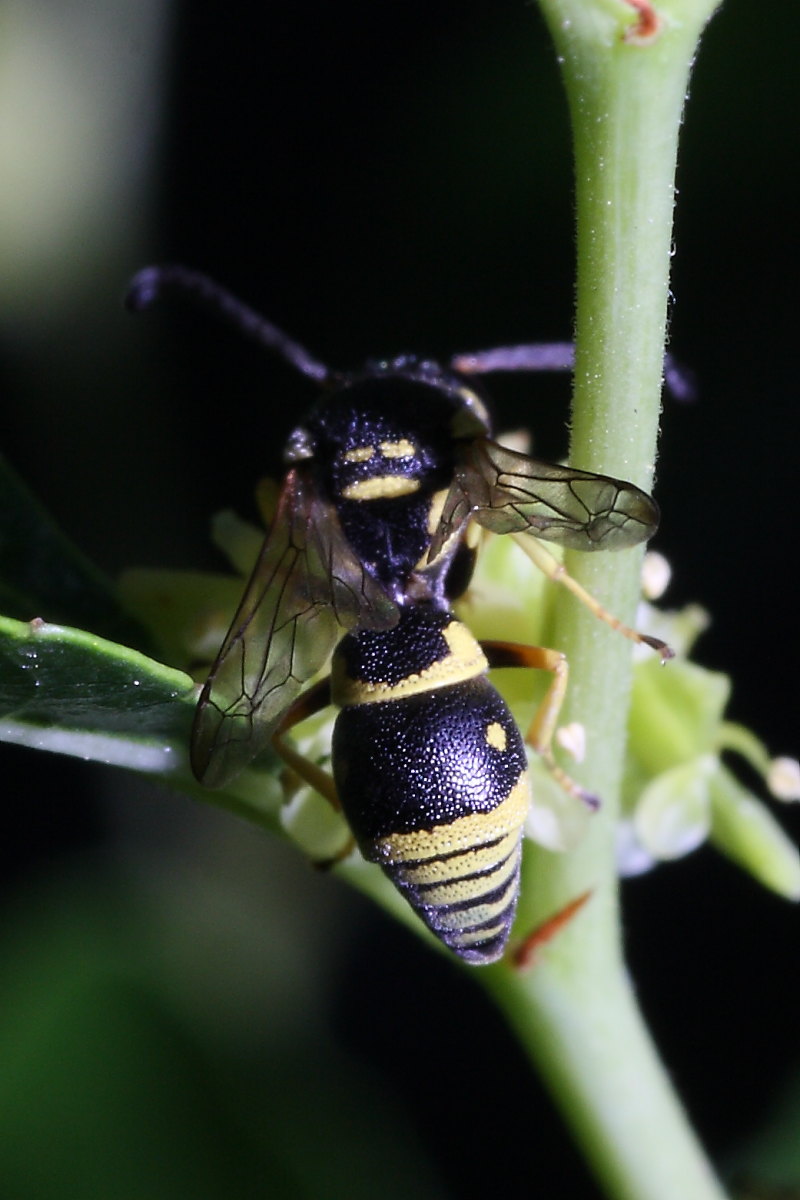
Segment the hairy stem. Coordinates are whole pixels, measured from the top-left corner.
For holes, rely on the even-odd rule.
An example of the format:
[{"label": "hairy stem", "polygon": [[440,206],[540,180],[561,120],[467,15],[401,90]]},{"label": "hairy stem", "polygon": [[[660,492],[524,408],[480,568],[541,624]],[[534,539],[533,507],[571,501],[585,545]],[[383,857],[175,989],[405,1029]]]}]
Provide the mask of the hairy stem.
[{"label": "hairy stem", "polygon": [[[591,616],[570,596],[563,596],[555,644],[569,656],[571,677],[565,721],[580,721],[588,732],[586,761],[569,770],[603,798],[603,806],[580,848],[564,856],[533,848],[527,855],[520,921],[523,930],[532,929],[589,889],[592,897],[525,976],[494,967],[485,978],[552,1091],[608,1195],[638,1200],[705,1199],[722,1195],[657,1056],[627,980],[622,955],[614,844],[631,672],[630,645]],[[707,0],[667,0],[654,11],[648,3],[619,0],[539,0],[563,66],[574,131],[578,236],[577,343],[571,458],[575,465],[628,479],[648,489],[653,485],[665,332],[677,138],[689,73],[701,31],[716,5]],[[630,621],[636,606],[641,552],[628,551],[618,554],[568,555],[568,569],[615,614]]]}]

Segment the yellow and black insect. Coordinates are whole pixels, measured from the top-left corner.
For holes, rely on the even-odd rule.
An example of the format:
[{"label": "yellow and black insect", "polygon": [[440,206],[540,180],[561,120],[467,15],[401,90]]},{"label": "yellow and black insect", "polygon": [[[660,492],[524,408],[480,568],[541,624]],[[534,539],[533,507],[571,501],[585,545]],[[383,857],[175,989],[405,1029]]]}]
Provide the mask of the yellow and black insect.
[{"label": "yellow and black insect", "polygon": [[[212,787],[225,783],[270,743],[308,779],[320,779],[282,739],[296,721],[330,701],[339,707],[331,746],[335,788],[320,785],[342,810],[364,858],[379,864],[433,933],[467,963],[486,964],[501,957],[511,929],[519,888],[522,830],[529,802],[525,746],[505,702],[486,677],[490,665],[527,665],[551,670],[553,681],[526,737],[568,789],[591,804],[595,802],[554,765],[550,745],[566,683],[567,661],[556,651],[498,643],[482,647],[452,613],[452,603],[468,586],[474,560],[470,527],[528,536],[583,550],[624,548],[652,535],[659,519],[654,501],[630,483],[529,458],[491,441],[487,411],[469,376],[496,370],[527,370],[569,366],[570,347],[524,346],[458,357],[447,367],[408,356],[368,364],[362,371],[337,374],[205,277],[178,267],[148,268],[134,279],[127,303],[134,309],[146,308],[164,288],[176,287],[208,303],[323,386],[323,394],[285,445],[287,473],[269,534],[199,700],[192,736],[191,761],[197,779]],[[308,687],[333,654],[329,680]],[[622,630],[668,654],[662,643]]]}]

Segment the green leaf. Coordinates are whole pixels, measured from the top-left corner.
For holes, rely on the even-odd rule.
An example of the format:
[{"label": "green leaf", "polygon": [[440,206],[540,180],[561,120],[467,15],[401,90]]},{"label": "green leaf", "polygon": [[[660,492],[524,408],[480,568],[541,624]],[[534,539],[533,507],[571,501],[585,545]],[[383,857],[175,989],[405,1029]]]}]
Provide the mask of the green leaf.
[{"label": "green leaf", "polygon": [[710,671],[686,660],[674,660],[664,665],[652,658],[637,665],[634,677],[629,727],[629,748],[633,759],[647,775],[653,776],[680,764],[717,750],[719,725],[730,694],[730,681],[724,674]]},{"label": "green leaf", "polygon": [[151,772],[168,773],[185,766],[185,751],[195,698],[195,684],[189,676],[148,658],[139,652],[85,632],[39,621],[24,623],[0,617],[0,739]]},{"label": "green leaf", "polygon": [[697,847],[706,839],[710,825],[709,779],[717,768],[717,760],[712,754],[705,754],[666,770],[657,776],[644,788],[633,817],[635,829],[641,844],[652,857],[663,860],[681,857]]},{"label": "green leaf", "polygon": [[764,805],[743,788],[728,770],[722,766],[711,779],[712,818],[711,839],[720,850],[742,866],[764,885],[790,900],[800,901],[800,852]]},{"label": "green leaf", "polygon": [[279,817],[283,797],[272,751],[261,756],[261,766],[243,771],[229,787],[210,792],[192,778],[187,755],[197,690],[191,677],[131,649],[82,631],[37,621],[24,623],[0,616],[0,740],[155,774],[184,792],[234,812],[273,832],[281,832]]}]

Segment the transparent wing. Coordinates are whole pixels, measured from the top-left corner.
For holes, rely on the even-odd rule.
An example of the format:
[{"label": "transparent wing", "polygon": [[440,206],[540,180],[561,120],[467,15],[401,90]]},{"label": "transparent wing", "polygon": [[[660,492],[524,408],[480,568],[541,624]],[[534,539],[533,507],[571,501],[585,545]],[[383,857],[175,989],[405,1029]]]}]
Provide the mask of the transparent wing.
[{"label": "transparent wing", "polygon": [[582,550],[618,549],[632,546],[649,538],[657,529],[659,514],[655,501],[632,484],[609,477],[536,460],[486,439],[478,439],[465,445],[441,513],[440,522],[429,551],[429,562],[437,558],[453,539],[460,536],[470,518],[496,533],[530,532],[534,536],[570,548]]},{"label": "transparent wing", "polygon": [[324,663],[344,631],[358,624],[375,629],[392,627],[398,619],[396,606],[360,563],[344,537],[334,510],[320,499],[310,479],[299,469],[290,471],[281,492],[275,518],[236,613],[201,694],[192,731],[191,761],[196,778],[210,786],[219,786],[236,774],[265,746],[285,710]]}]

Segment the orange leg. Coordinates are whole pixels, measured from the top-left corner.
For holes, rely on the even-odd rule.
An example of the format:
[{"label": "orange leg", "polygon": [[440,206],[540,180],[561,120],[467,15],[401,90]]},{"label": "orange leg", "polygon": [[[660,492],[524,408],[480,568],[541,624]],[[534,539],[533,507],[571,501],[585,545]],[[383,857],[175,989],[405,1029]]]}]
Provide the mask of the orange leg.
[{"label": "orange leg", "polygon": [[523,535],[513,535],[515,541],[532,561],[551,581],[561,584],[581,601],[595,616],[627,638],[635,642],[647,645],[659,652],[663,662],[675,656],[674,652],[661,640],[641,633],[626,625],[607,610],[567,572],[563,564],[557,559],[534,537]]},{"label": "orange leg", "polygon": [[284,714],[272,737],[272,745],[278,755],[302,780],[310,785],[329,801],[336,811],[342,811],[332,778],[328,773],[307,759],[285,741],[283,735],[299,723],[330,705],[330,682],[327,678],[313,685],[300,695]]},{"label": "orange leg", "polygon": [[511,956],[512,963],[517,970],[524,970],[534,963],[542,947],[551,941],[574,917],[583,908],[593,893],[589,889],[571,901],[531,932],[513,952]]},{"label": "orange leg", "polygon": [[561,652],[549,649],[518,644],[492,641],[481,643],[491,667],[521,667],[551,671],[552,678],[546,693],[538,707],[526,734],[525,739],[542,759],[554,778],[568,794],[576,796],[593,809],[599,808],[599,800],[569,776],[555,761],[552,749],[552,742],[567,689],[569,668],[566,656]]},{"label": "orange leg", "polygon": [[[272,737],[272,745],[278,755],[296,775],[326,799],[337,812],[341,812],[341,806],[332,776],[327,772],[301,754],[291,745],[285,741],[283,735],[303,720],[330,705],[330,682],[327,678],[313,685],[298,697],[284,715]],[[341,849],[331,858],[314,863],[321,869],[329,868],[345,858],[351,853],[356,843],[350,835]]]}]

